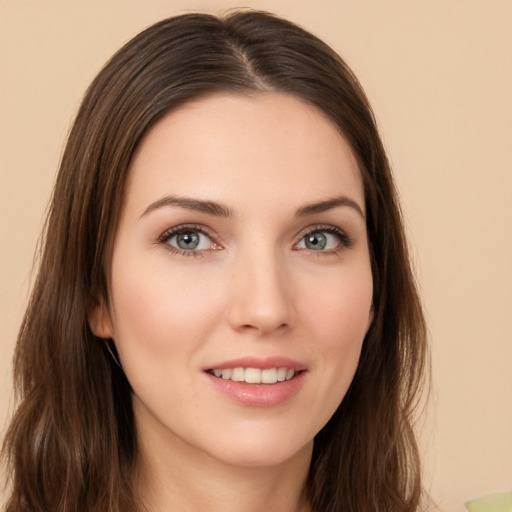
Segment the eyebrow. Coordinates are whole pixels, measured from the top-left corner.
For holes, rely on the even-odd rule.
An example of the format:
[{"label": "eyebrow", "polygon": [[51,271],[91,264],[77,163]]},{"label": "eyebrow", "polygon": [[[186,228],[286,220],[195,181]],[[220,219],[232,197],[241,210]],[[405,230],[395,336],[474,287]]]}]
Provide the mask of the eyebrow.
[{"label": "eyebrow", "polygon": [[234,217],[234,212],[229,208],[213,201],[202,200],[184,197],[169,195],[171,196],[166,196],[154,202],[147,207],[141,216],[142,217],[159,208],[166,206],[177,206],[189,210],[201,212],[211,215],[222,217]]},{"label": "eyebrow", "polygon": [[298,209],[296,213],[297,217],[307,216],[327,211],[337,207],[346,206],[354,209],[365,221],[365,215],[358,203],[346,196],[341,195],[330,199],[306,205]]},{"label": "eyebrow", "polygon": [[[226,217],[231,218],[235,217],[234,211],[226,206],[216,202],[171,195],[162,198],[150,204],[144,211],[141,216],[142,217],[161,207],[170,206],[177,206],[187,210],[196,211],[219,217]],[[353,209],[365,220],[365,216],[361,207],[353,200],[342,195],[333,198],[305,205],[299,208],[294,215],[297,217],[304,217],[324,212],[339,207],[346,206]]]}]

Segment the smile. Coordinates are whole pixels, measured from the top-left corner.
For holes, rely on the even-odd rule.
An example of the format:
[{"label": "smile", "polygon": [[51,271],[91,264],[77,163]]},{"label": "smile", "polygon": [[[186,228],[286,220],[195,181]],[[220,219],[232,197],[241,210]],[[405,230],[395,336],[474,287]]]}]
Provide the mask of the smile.
[{"label": "smile", "polygon": [[294,369],[285,367],[263,369],[250,367],[245,368],[241,367],[235,367],[237,368],[215,369],[210,370],[207,372],[218,378],[225,380],[230,380],[236,382],[244,382],[250,384],[274,384],[287,381],[293,378],[297,373]]}]

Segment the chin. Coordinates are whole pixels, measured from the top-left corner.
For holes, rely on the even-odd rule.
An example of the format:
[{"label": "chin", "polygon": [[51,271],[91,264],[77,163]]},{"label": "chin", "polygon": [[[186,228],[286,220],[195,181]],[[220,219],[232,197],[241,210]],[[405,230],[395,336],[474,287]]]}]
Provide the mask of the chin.
[{"label": "chin", "polygon": [[312,441],[307,444],[297,449],[277,449],[273,442],[267,446],[260,445],[256,447],[252,446],[237,446],[232,448],[236,448],[228,453],[218,454],[215,458],[222,458],[223,463],[233,466],[244,468],[264,468],[275,467],[291,463],[295,463],[296,460],[307,458],[308,462],[311,457],[313,443]]},{"label": "chin", "polygon": [[232,466],[251,468],[279,466],[288,462],[306,458],[310,459],[313,446],[313,439],[303,435],[295,437],[288,432],[280,433],[261,426],[255,426],[251,429],[247,427],[241,436],[239,432],[224,436],[211,444],[215,448],[208,450],[210,456]]}]

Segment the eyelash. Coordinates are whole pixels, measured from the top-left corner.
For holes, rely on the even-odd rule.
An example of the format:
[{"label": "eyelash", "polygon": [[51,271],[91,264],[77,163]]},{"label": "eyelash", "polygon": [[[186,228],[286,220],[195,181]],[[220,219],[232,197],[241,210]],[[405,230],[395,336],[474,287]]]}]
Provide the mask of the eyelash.
[{"label": "eyelash", "polygon": [[[203,226],[191,224],[182,224],[166,230],[158,239],[158,243],[165,246],[167,250],[175,254],[188,257],[204,256],[204,252],[210,252],[207,250],[182,250],[167,243],[176,235],[187,232],[199,233],[208,237],[214,243],[210,234]],[[330,250],[322,251],[317,251],[309,250],[313,253],[316,252],[317,256],[322,255],[336,253],[353,246],[354,240],[342,230],[332,225],[317,225],[309,227],[301,233],[299,241],[294,244],[294,247],[306,237],[315,233],[326,233],[336,236],[340,242],[340,246]]]},{"label": "eyelash", "polygon": [[307,228],[300,236],[299,242],[309,235],[316,233],[325,233],[330,234],[336,236],[339,240],[340,244],[335,248],[330,250],[320,251],[315,251],[311,250],[310,252],[316,253],[317,256],[328,254],[338,253],[345,249],[348,249],[354,245],[354,240],[344,231],[337,227],[330,225],[316,225]]},{"label": "eyelash", "polygon": [[158,239],[158,243],[165,246],[167,250],[175,254],[188,257],[204,256],[205,250],[182,250],[167,243],[175,236],[187,232],[199,233],[208,237],[214,243],[210,234],[203,226],[191,224],[182,224],[166,230]]}]

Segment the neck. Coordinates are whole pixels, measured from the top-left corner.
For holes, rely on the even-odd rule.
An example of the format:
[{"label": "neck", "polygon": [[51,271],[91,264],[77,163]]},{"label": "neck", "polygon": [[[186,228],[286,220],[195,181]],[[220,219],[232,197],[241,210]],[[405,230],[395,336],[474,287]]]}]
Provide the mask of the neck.
[{"label": "neck", "polygon": [[312,445],[307,445],[290,459],[278,464],[262,467],[226,463],[197,450],[184,442],[169,445],[156,442],[154,438],[148,443],[148,436],[140,435],[136,479],[136,489],[142,503],[142,511],[165,512],[172,510],[183,512],[193,512],[200,510],[211,512],[262,512],[309,512],[310,508],[304,498],[304,491],[311,458]]}]

